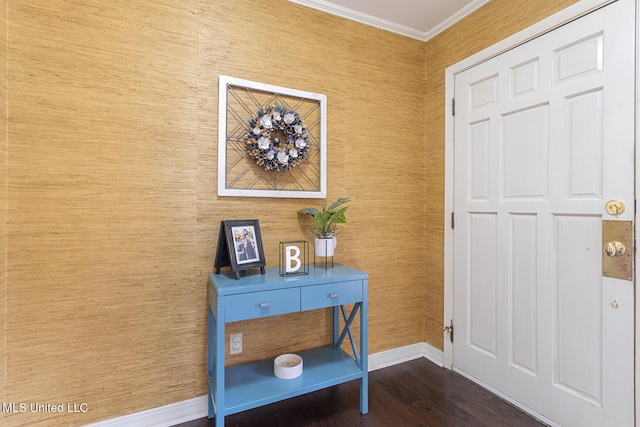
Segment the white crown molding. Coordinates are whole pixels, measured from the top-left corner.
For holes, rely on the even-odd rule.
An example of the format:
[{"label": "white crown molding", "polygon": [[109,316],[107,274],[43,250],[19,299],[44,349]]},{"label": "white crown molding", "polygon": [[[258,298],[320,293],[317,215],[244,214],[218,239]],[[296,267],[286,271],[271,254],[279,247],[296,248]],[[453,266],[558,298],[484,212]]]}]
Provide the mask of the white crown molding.
[{"label": "white crown molding", "polygon": [[341,17],[367,25],[415,39],[422,40],[425,34],[424,32],[404,26],[379,18],[366,14],[323,0],[289,0],[290,2],[302,5],[337,16]]},{"label": "white crown molding", "polygon": [[325,0],[287,0],[293,3],[308,7],[337,16],[390,32],[422,41],[427,41],[444,30],[472,13],[489,2],[491,0],[474,0],[465,7],[449,17],[432,29],[426,32],[422,31],[379,18],[338,5]]},{"label": "white crown molding", "polygon": [[485,5],[491,1],[489,0],[474,0],[465,7],[457,12],[446,19],[441,23],[429,31],[425,33],[424,41],[427,41],[464,18],[468,16]]}]

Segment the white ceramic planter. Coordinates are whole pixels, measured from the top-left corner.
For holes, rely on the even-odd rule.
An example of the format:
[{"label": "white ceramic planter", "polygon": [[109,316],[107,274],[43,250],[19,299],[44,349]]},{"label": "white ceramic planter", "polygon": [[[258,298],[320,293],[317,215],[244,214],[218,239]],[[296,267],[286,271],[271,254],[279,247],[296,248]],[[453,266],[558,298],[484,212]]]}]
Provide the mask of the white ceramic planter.
[{"label": "white ceramic planter", "polygon": [[337,240],[335,236],[329,238],[315,238],[315,256],[324,257],[330,257],[334,256],[335,247],[337,246]]},{"label": "white ceramic planter", "polygon": [[276,377],[283,379],[291,379],[296,378],[302,374],[303,370],[303,359],[299,355],[293,354],[285,354],[279,356],[275,358],[274,363],[274,373]]}]

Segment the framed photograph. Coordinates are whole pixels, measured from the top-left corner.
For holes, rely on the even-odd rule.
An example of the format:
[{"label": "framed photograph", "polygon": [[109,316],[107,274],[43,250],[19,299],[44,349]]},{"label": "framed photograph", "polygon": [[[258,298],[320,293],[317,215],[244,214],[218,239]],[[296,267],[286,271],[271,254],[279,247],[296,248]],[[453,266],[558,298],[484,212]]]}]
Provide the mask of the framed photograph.
[{"label": "framed photograph", "polygon": [[218,196],[229,196],[293,198],[326,198],[327,190],[326,153],[327,135],[327,100],[326,95],[250,81],[221,75],[219,81],[218,152]]},{"label": "framed photograph", "polygon": [[215,268],[218,274],[221,268],[229,265],[235,274],[236,279],[240,279],[240,272],[252,268],[260,268],[261,274],[265,274],[265,268],[266,262],[264,254],[261,235],[258,220],[229,220],[220,222],[221,224]]}]

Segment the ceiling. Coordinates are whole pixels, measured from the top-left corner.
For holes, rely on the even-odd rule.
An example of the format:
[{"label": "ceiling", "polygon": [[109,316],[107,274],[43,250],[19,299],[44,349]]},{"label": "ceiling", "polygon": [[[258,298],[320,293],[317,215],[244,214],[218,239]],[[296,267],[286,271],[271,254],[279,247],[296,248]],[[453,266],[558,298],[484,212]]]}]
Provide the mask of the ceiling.
[{"label": "ceiling", "polygon": [[491,0],[289,0],[289,1],[385,30],[420,40],[426,41],[453,24],[481,7]]}]

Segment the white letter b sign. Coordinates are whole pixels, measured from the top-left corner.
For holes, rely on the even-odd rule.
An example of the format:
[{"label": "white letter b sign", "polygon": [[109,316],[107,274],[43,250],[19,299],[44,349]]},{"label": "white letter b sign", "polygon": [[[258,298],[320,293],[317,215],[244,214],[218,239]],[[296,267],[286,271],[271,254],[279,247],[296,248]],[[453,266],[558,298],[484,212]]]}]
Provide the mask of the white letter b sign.
[{"label": "white letter b sign", "polygon": [[286,259],[285,266],[287,273],[295,272],[299,270],[301,266],[300,253],[300,249],[296,246],[285,246],[285,255]]}]

